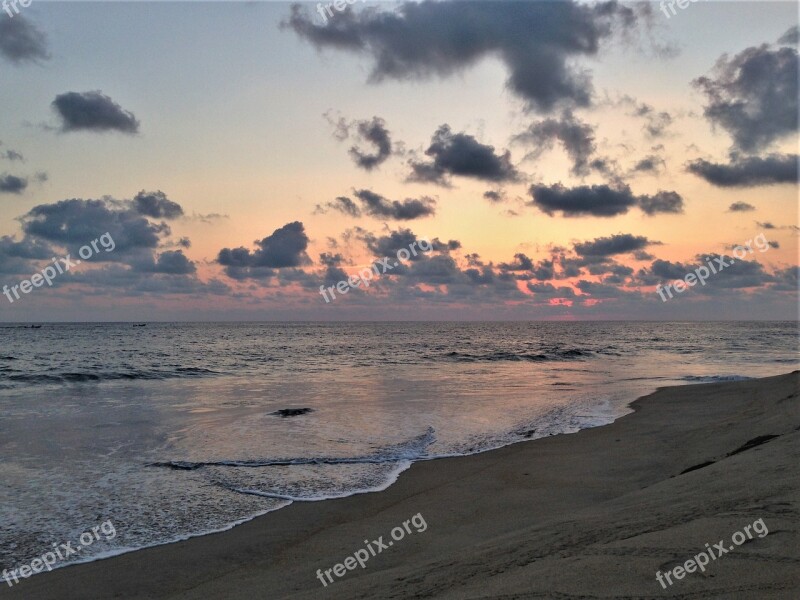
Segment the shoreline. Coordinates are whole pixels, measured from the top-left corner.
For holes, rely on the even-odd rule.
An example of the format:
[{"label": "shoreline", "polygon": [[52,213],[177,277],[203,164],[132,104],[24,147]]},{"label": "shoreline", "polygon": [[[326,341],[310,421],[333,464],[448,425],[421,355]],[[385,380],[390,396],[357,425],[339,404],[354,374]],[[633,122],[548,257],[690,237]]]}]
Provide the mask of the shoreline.
[{"label": "shoreline", "polygon": [[[525,592],[525,597],[594,593],[608,586],[606,568],[618,575],[607,598],[634,592],[655,597],[666,594],[655,582],[656,568],[630,571],[634,563],[667,564],[677,556],[687,557],[760,517],[755,511],[731,521],[736,498],[749,493],[798,503],[797,463],[800,423],[797,401],[798,371],[789,374],[761,379],[662,388],[629,404],[631,411],[606,425],[510,445],[473,455],[414,462],[384,491],[311,502],[298,502],[256,517],[230,529],[64,567],[1,589],[1,597],[50,598],[217,598],[282,597],[498,597]],[[713,562],[714,576],[693,576],[676,583],[668,592],[689,593],[713,589],[728,597],[751,597],[755,588],[776,598],[789,598],[800,580],[799,543],[777,531],[778,521],[790,518],[768,507],[760,515],[774,533],[736,550],[738,555]],[[638,511],[675,512],[676,507],[653,493],[653,487],[672,497],[677,506],[696,504],[704,522],[697,527],[709,535],[681,545],[681,553],[651,530],[655,523],[640,514],[637,521],[624,507],[639,495]],[[316,577],[317,569],[329,569],[364,546],[364,540],[384,536],[417,513],[425,516],[426,530],[412,535],[324,587]],[[624,547],[587,554],[585,544],[597,544],[621,525],[633,528],[621,540],[650,539],[645,558],[632,556],[630,565],[621,564]],[[733,569],[758,548],[785,560],[751,559],[774,577],[754,573],[749,589],[732,587]],[[741,461],[760,476],[751,490],[743,484]],[[761,435],[778,436],[732,455],[728,455]],[[710,528],[710,523],[728,519],[730,526]],[[710,515],[705,501],[723,510]],[[612,535],[602,546],[621,542]],[[697,532],[686,531],[686,539],[694,540]],[[721,480],[730,480],[728,488],[719,489]],[[788,512],[798,520],[797,505]]]}]

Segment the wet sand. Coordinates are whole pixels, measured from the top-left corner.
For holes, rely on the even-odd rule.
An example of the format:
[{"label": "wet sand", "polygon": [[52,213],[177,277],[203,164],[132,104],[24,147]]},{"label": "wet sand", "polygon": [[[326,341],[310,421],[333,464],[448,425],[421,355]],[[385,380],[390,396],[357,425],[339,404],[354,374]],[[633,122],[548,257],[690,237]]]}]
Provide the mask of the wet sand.
[{"label": "wet sand", "polygon": [[[634,412],[605,427],[518,444],[480,455],[417,463],[386,491],[321,502],[296,504],[224,532],[38,575],[12,588],[0,587],[0,598],[55,599],[168,598],[172,599],[373,598],[723,598],[727,599],[800,598],[800,373],[757,380],[666,388],[633,403]],[[761,518],[770,533],[749,539],[726,554],[663,589],[656,579],[656,571],[668,572],[722,539],[728,547],[734,534]],[[391,530],[420,513],[428,527],[421,533],[414,526],[390,546],[324,587],[317,575],[366,547],[365,540],[391,540]]]}]

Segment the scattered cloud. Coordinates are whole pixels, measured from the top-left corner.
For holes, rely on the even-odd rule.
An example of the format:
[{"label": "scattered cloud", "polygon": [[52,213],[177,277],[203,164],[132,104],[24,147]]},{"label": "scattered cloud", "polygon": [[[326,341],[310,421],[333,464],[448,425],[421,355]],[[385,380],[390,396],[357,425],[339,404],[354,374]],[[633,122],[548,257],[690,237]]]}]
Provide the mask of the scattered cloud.
[{"label": "scattered cloud", "polygon": [[774,48],[764,44],[757,47],[750,47],[732,57],[725,55],[719,58],[711,74],[695,79],[693,85],[707,96],[708,104],[703,112],[710,122],[728,131],[733,138],[735,151],[752,152],[761,150],[793,133],[798,131],[798,52],[796,48],[786,47]]},{"label": "scattered cloud", "polygon": [[13,64],[17,65],[28,62],[36,62],[49,59],[46,37],[39,29],[22,14],[18,14],[15,18],[0,18],[0,56]]},{"label": "scattered cloud", "polygon": [[516,181],[519,176],[510,159],[510,154],[507,150],[503,155],[496,154],[493,146],[480,143],[473,136],[463,133],[453,134],[448,124],[444,124],[435,132],[425,153],[433,161],[423,162],[412,159],[409,163],[413,169],[408,181],[432,183],[445,186],[450,185],[448,176],[459,176],[494,182],[507,182]]},{"label": "scattered cloud", "polygon": [[0,193],[20,194],[28,187],[28,179],[8,174],[0,175]]},{"label": "scattered cloud", "polygon": [[86,131],[101,132],[112,131],[117,131],[128,134],[136,134],[139,130],[140,123],[131,112],[125,110],[108,96],[99,91],[92,91],[83,93],[69,92],[56,96],[52,105],[62,121],[61,132]]},{"label": "scattered cloud", "polygon": [[585,4],[570,0],[561,2],[403,2],[394,10],[347,10],[323,25],[317,24],[312,16],[299,5],[292,6],[291,13],[284,25],[318,48],[327,48],[369,55],[374,61],[369,81],[427,79],[435,76],[446,78],[460,73],[486,57],[499,57],[509,71],[508,88],[526,102],[528,108],[548,112],[558,107],[587,106],[591,103],[592,85],[590,72],[576,64],[578,58],[592,58],[615,33],[635,29],[645,8],[630,7],[614,1]]},{"label": "scattered cloud", "polygon": [[749,157],[733,156],[728,164],[713,163],[703,159],[698,159],[686,165],[688,171],[704,179],[713,185],[720,187],[749,187],[782,184],[796,184],[798,180],[798,155],[794,154],[781,155],[776,153],[763,157],[753,156]]}]

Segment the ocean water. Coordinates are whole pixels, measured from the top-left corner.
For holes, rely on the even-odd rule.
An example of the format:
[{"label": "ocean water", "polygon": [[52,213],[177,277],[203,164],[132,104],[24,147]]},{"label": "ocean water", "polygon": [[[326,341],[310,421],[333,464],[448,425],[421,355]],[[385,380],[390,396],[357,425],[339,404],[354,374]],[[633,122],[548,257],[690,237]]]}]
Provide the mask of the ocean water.
[{"label": "ocean water", "polygon": [[[630,411],[628,403],[658,387],[775,375],[798,369],[798,323],[555,323],[403,323],[75,324],[46,324],[37,329],[0,324],[0,569],[15,568],[109,519],[117,531],[115,539],[99,541],[69,559],[82,561],[223,529],[297,501],[310,501],[384,489],[415,461],[475,453],[510,444],[606,424]],[[287,409],[311,409],[289,417],[278,412]]]}]

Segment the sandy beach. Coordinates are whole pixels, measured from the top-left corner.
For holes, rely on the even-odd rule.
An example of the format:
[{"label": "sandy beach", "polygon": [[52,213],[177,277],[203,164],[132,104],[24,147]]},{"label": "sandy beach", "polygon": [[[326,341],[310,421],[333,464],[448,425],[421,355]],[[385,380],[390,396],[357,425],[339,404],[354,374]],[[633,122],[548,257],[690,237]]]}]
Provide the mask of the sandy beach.
[{"label": "sandy beach", "polygon": [[[800,585],[800,412],[798,402],[799,373],[765,379],[665,388],[632,404],[634,411],[608,426],[518,444],[479,455],[417,463],[386,491],[315,503],[298,503],[225,532],[62,569],[25,580],[12,589],[3,587],[0,596],[31,599],[148,598],[192,599],[333,598],[775,598],[796,599]],[[703,572],[696,570],[664,587],[656,580],[656,572],[669,572],[720,540],[732,548],[732,536],[760,519],[768,530],[710,561]],[[392,539],[390,531],[420,514],[427,528],[407,527],[403,537],[345,574],[324,586],[316,571],[330,570],[381,536],[385,542]]]}]

